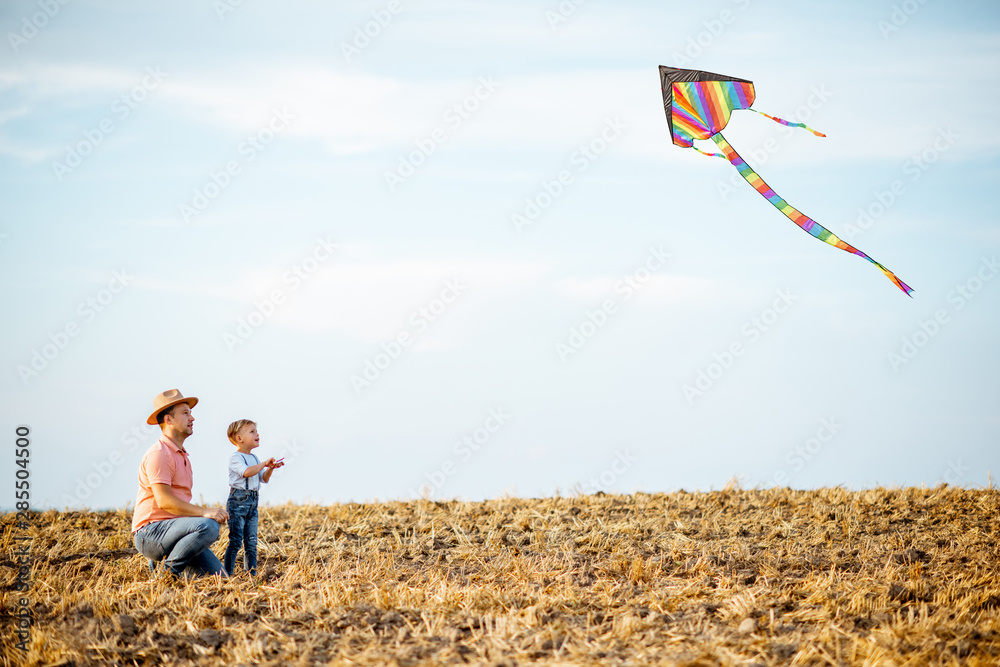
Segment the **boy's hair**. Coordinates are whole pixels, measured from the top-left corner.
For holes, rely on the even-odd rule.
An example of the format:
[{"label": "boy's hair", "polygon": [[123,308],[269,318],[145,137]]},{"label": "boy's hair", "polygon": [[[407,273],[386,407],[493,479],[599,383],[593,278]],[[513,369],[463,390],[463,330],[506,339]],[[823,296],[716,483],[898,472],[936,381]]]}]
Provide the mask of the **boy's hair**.
[{"label": "boy's hair", "polygon": [[235,437],[244,427],[251,426],[256,426],[255,422],[245,419],[241,419],[231,423],[227,430],[227,436],[234,445],[236,444]]}]

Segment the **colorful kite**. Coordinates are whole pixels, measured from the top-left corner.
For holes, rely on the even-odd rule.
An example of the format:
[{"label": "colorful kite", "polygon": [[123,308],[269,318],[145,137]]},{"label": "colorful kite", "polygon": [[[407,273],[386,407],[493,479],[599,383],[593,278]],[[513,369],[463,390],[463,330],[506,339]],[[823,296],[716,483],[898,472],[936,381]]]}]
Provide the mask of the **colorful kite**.
[{"label": "colorful kite", "polygon": [[[753,82],[696,70],[689,70],[659,66],[665,111],[674,144],[688,148],[693,148],[706,155],[724,158],[736,167],[742,177],[773,205],[802,229],[818,239],[866,259],[880,268],[895,285],[909,295],[913,290],[885,267],[858,249],[845,242],[819,224],[790,205],[773,191],[736,152],[720,133],[728,124],[732,110],[751,109],[755,96]],[[693,146],[694,139],[712,139],[723,153],[709,153]],[[820,138],[826,136],[800,123],[794,123],[758,112],[783,125],[805,128]]]}]

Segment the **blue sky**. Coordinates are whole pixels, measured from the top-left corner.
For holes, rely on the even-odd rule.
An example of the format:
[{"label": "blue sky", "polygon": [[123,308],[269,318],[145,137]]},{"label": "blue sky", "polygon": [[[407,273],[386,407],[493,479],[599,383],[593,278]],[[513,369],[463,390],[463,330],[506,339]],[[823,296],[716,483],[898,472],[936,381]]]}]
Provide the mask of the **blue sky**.
[{"label": "blue sky", "polygon": [[[39,507],[122,507],[135,500],[137,464],[157,433],[143,425],[154,395],[170,387],[200,398],[192,440],[196,499],[217,503],[226,496],[227,424],[242,417],[258,421],[263,454],[287,457],[263,497],[266,502],[485,497],[720,488],[735,477],[745,486],[984,485],[996,470],[1000,228],[992,197],[999,172],[1000,9],[987,2],[519,2],[171,2],[5,2],[0,10],[0,165],[4,206],[0,224],[2,431],[13,445],[18,424],[31,427],[33,504]],[[657,80],[659,64],[714,71],[754,81],[757,109],[825,132],[821,139],[748,112],[734,112],[725,137],[788,202],[883,263],[917,290],[908,299],[872,265],[806,236],[740,179],[732,165],[671,145]],[[0,491],[0,507],[14,504],[11,484]]]}]

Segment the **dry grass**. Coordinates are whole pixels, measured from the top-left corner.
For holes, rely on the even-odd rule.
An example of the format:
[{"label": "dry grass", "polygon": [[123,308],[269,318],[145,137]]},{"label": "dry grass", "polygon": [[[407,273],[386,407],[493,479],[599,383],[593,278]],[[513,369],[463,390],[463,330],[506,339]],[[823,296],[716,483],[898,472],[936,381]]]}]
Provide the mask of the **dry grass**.
[{"label": "dry grass", "polygon": [[[131,550],[128,512],[45,512],[34,522],[32,602],[35,618],[27,664],[372,665],[473,664],[890,665],[1000,665],[1000,491],[941,487],[930,489],[725,490],[717,492],[542,499],[501,499],[482,503],[425,501],[262,508],[260,530],[261,581],[204,579],[185,583],[152,578],[142,558]],[[24,662],[7,617],[3,625],[2,663]],[[16,605],[12,561],[0,562],[6,613]],[[14,516],[4,517],[3,558],[11,552]],[[214,549],[222,555],[225,536]]]}]

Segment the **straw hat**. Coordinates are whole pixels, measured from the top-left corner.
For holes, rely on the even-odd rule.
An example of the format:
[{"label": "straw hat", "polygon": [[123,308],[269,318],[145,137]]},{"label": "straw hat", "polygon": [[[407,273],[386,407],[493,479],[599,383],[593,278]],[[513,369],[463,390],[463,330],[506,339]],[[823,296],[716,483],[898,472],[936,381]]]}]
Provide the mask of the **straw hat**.
[{"label": "straw hat", "polygon": [[194,397],[185,397],[176,389],[170,389],[159,394],[153,399],[154,410],[147,419],[147,424],[154,425],[157,423],[156,416],[165,409],[181,403],[186,403],[192,408],[197,404],[199,399]]}]

